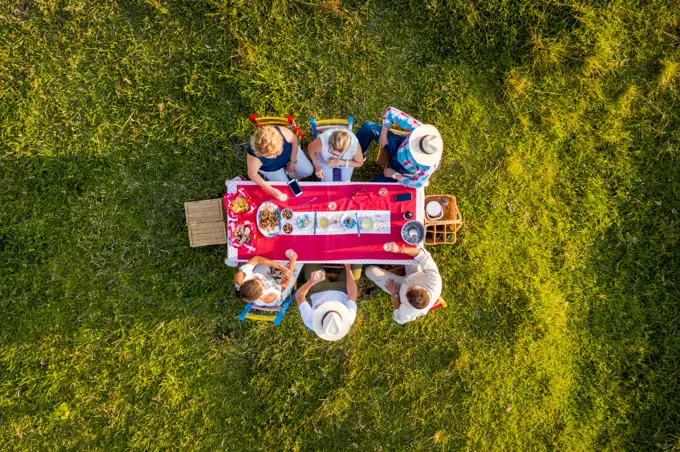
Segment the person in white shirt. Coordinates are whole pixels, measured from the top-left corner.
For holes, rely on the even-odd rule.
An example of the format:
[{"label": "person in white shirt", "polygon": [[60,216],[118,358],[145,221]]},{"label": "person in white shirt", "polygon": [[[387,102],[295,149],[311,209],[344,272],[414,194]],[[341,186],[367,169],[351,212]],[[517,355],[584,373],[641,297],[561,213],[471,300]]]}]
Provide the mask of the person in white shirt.
[{"label": "person in white shirt", "polygon": [[425,315],[441,296],[442,288],[442,280],[436,264],[429,252],[424,249],[413,247],[398,246],[393,241],[385,245],[389,251],[396,253],[402,253],[414,258],[418,265],[406,265],[406,275],[402,277],[374,266],[366,268],[366,276],[393,297],[393,319],[400,324],[404,324]]},{"label": "person in white shirt", "polygon": [[364,162],[364,157],[356,136],[349,130],[345,128],[333,128],[325,131],[313,141],[309,145],[307,149],[314,167],[315,173],[320,180],[324,182],[333,182],[333,172],[334,168],[338,168],[340,175],[340,181],[346,182],[350,181],[354,169],[362,166]]},{"label": "person in white shirt", "polygon": [[[315,332],[320,338],[330,341],[336,341],[342,339],[348,332],[356,317],[357,305],[356,307],[357,288],[355,280],[360,277],[361,266],[351,266],[346,264],[336,281],[328,281],[324,271],[320,265],[314,264],[306,264],[305,269],[306,283],[299,288],[296,294],[296,299],[303,322],[307,327]],[[308,293],[310,293],[311,305],[306,299]]]},{"label": "person in white shirt", "polygon": [[292,289],[292,283],[298,276],[302,268],[302,264],[296,264],[297,254],[292,250],[288,250],[285,255],[290,259],[287,267],[269,259],[259,256],[252,257],[247,263],[240,267],[234,278],[236,296],[247,302],[253,302],[257,305],[268,307],[280,306]]}]

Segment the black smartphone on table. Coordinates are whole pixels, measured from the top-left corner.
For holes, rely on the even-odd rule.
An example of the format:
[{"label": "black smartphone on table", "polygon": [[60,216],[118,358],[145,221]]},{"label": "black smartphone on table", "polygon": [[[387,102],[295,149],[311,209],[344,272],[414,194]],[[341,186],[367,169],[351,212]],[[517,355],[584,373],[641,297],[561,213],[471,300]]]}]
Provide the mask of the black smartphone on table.
[{"label": "black smartphone on table", "polygon": [[412,194],[410,193],[404,193],[402,194],[397,194],[395,197],[396,202],[400,202],[407,201],[412,199]]},{"label": "black smartphone on table", "polygon": [[303,191],[302,190],[297,180],[293,179],[288,182],[288,185],[290,188],[295,197],[297,197],[301,195]]}]

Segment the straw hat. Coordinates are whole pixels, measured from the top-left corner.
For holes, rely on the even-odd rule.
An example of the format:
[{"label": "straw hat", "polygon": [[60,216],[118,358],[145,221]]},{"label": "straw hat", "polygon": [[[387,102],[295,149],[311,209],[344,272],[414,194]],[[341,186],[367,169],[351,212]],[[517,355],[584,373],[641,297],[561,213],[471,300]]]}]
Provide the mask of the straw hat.
[{"label": "straw hat", "polygon": [[350,313],[346,306],[342,303],[337,301],[327,301],[319,306],[314,313],[312,324],[314,332],[323,339],[330,341],[336,341],[343,338],[349,331],[351,324],[348,322]]},{"label": "straw hat", "polygon": [[409,143],[411,154],[418,164],[432,166],[440,162],[443,150],[443,141],[439,132],[434,126],[427,124],[420,125],[410,134]]}]

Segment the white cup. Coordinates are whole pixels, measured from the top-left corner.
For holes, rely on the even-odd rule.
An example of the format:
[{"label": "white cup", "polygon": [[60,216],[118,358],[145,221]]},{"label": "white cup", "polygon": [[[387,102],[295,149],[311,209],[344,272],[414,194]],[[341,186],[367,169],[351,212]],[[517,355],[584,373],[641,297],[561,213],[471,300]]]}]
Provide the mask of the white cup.
[{"label": "white cup", "polygon": [[432,201],[427,204],[426,209],[426,213],[429,219],[438,219],[443,217],[444,213],[441,204],[435,201]]}]

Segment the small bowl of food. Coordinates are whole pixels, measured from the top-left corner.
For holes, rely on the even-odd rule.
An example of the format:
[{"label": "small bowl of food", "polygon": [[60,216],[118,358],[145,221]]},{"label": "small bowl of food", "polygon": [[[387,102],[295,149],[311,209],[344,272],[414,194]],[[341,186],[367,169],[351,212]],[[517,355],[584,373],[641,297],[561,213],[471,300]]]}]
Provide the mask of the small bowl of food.
[{"label": "small bowl of food", "polygon": [[349,214],[345,214],[341,219],[341,223],[344,228],[348,229],[352,229],[356,227],[356,222],[355,217]]},{"label": "small bowl of food", "polygon": [[329,224],[329,221],[327,217],[322,216],[317,219],[317,226],[322,229],[324,229],[328,228]]},{"label": "small bowl of food", "polygon": [[313,222],[311,217],[307,214],[302,214],[298,219],[297,223],[301,230],[308,230],[312,228],[313,226]]},{"label": "small bowl of food", "polygon": [[293,215],[293,211],[289,208],[287,208],[282,211],[282,217],[284,220],[288,220],[292,219]]},{"label": "small bowl of food", "polygon": [[368,218],[364,218],[361,222],[361,229],[367,231],[372,231],[374,227],[374,223],[372,219],[367,217]]},{"label": "small bowl of food", "polygon": [[283,232],[286,234],[291,234],[293,230],[293,225],[289,223],[284,223],[282,227]]}]

